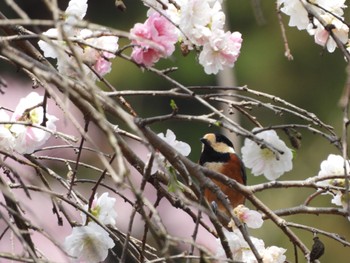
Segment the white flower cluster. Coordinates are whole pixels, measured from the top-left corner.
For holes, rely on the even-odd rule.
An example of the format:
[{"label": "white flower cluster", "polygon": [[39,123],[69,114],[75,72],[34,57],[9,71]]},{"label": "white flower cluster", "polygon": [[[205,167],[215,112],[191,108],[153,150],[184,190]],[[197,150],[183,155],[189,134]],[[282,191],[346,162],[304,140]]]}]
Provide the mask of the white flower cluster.
[{"label": "white flower cluster", "polygon": [[[228,226],[230,228],[232,228],[232,232],[224,231],[225,235],[229,243],[230,248],[232,252],[234,261],[243,262],[255,263],[257,261],[247,242],[244,239],[240,231],[236,226],[232,219]],[[258,252],[262,257],[264,263],[283,263],[287,257],[283,254],[286,252],[286,249],[274,246],[269,247],[265,248],[265,245],[263,240],[253,237],[251,239]],[[243,205],[240,205],[234,208],[233,212],[241,222],[246,224],[250,228],[256,229],[261,227],[263,223],[262,215],[258,211],[251,210]],[[223,249],[220,245],[217,252],[217,256],[224,259],[225,253]],[[219,238],[217,241],[220,242]]]},{"label": "white flower cluster", "polygon": [[[252,169],[252,173],[256,176],[263,175],[269,180],[275,180],[285,173],[291,170],[293,166],[292,162],[293,156],[292,152],[286,145],[278,136],[274,130],[269,130],[258,133],[256,136],[261,139],[273,146],[280,151],[284,153],[277,156],[273,151],[266,147],[261,147],[255,142],[249,139],[245,139],[244,144],[241,150],[242,154],[242,160],[246,167]],[[253,132],[257,130],[258,129],[254,129]]]},{"label": "white flower cluster", "polygon": [[[231,250],[233,255],[233,260],[239,262],[245,262],[254,263],[258,262],[255,257],[251,249],[248,244],[244,239],[239,229],[236,229],[229,233],[226,229],[224,232],[229,244]],[[260,255],[261,255],[264,263],[284,263],[286,259],[285,253],[286,249],[275,246],[265,247],[264,241],[255,237],[251,237],[252,242]],[[219,246],[216,256],[223,259],[225,258],[225,253],[224,249],[220,246]],[[227,262],[224,260],[222,260],[222,262]],[[220,243],[219,239],[216,240]]]},{"label": "white flower cluster", "polygon": [[[77,75],[78,62],[76,57],[70,54],[77,55],[78,59],[87,64],[83,66],[84,73],[91,79],[96,80],[96,76],[87,65],[91,67],[100,75],[102,76],[110,72],[112,63],[108,60],[115,57],[114,53],[118,50],[118,43],[119,37],[108,35],[104,32],[92,31],[88,29],[76,29],[73,25],[83,19],[87,10],[87,0],[70,0],[69,4],[65,12],[65,23],[63,27],[59,29],[53,27],[42,34],[52,39],[49,43],[41,40],[37,43],[44,53],[44,57],[57,59],[57,67],[60,73],[72,77],[76,77]],[[78,41],[74,43],[72,42],[70,46],[73,50],[68,49],[68,45],[64,40],[68,38],[71,41]],[[58,47],[65,49],[58,52]]]},{"label": "white flower cluster", "polygon": [[161,1],[167,7],[164,11],[161,4],[155,0],[148,0],[143,2],[150,7],[148,14],[150,16],[155,12],[161,11],[167,17],[180,29],[178,31],[180,39],[189,50],[196,49],[201,50],[199,57],[199,62],[204,68],[206,74],[216,74],[225,67],[233,67],[239,55],[242,41],[241,33],[235,32],[224,31],[225,15],[222,9],[222,1],[216,0],[180,0],[176,1],[176,6],[168,0]]},{"label": "white flower cluster", "polygon": [[[51,136],[50,132],[56,132],[56,127],[54,123],[58,120],[56,117],[46,113],[45,116],[42,105],[44,97],[35,92],[31,92],[30,94],[20,100],[11,118],[3,109],[0,109],[0,122],[23,122],[26,124],[0,124],[0,149],[7,151],[15,151],[21,154],[28,154],[32,153],[45,143]],[[42,126],[42,128],[43,129],[34,127],[32,125]],[[45,117],[46,119],[46,123],[45,128],[43,125]],[[46,112],[47,110],[47,104],[46,106]]]},{"label": "white flower cluster", "polygon": [[[82,213],[82,220],[83,224],[88,223],[84,226],[74,227],[71,234],[65,238],[64,244],[67,254],[81,261],[88,263],[94,263],[104,261],[108,255],[108,250],[114,247],[115,244],[104,229],[92,220],[87,222],[85,213]],[[90,211],[102,224],[115,226],[117,214],[114,207],[116,199],[108,196],[107,192],[102,194],[99,198],[96,193]],[[89,206],[85,206],[86,212]]]},{"label": "white flower cluster", "polygon": [[[320,170],[317,176],[318,179],[322,179],[328,176],[345,176],[345,167],[348,177],[350,174],[350,161],[348,160],[345,161],[343,157],[339,155],[330,154],[327,159],[322,162],[320,166]],[[334,205],[340,206],[347,210],[348,208],[347,198],[346,195],[345,189],[346,184],[345,179],[341,178],[336,178],[334,179],[325,179],[317,182],[317,185],[324,187],[330,186],[339,188],[339,190],[335,189],[331,189],[325,193],[330,194],[334,197],[331,201]],[[350,221],[350,216],[348,218]]]},{"label": "white flower cluster", "polygon": [[290,17],[289,26],[293,27],[295,26],[300,30],[306,30],[309,34],[314,36],[315,42],[320,45],[326,47],[329,52],[333,52],[337,46],[333,38],[330,34],[330,30],[344,45],[348,42],[348,36],[349,28],[343,21],[343,17],[344,13],[343,9],[347,7],[345,4],[345,0],[315,0],[311,1],[301,0],[278,0],[278,3],[281,7],[281,11]]}]

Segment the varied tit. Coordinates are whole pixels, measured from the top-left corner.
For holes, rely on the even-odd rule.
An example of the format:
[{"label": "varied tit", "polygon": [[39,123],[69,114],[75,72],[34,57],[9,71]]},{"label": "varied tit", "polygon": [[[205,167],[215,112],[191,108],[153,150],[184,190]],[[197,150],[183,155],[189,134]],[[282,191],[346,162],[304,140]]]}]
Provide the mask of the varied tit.
[{"label": "varied tit", "polygon": [[[230,178],[235,180],[239,183],[246,185],[247,181],[245,170],[245,168],[241,160],[236,154],[232,143],[228,138],[221,134],[215,133],[208,133],[200,140],[203,144],[202,150],[199,162],[199,164],[209,169],[227,176]],[[221,182],[216,180],[212,181],[219,186],[230,202],[233,208],[245,202],[245,197],[240,193]],[[207,200],[211,205],[215,213],[219,211],[229,216],[229,214],[222,203],[218,200],[216,195],[208,189],[205,189],[204,194]]]}]

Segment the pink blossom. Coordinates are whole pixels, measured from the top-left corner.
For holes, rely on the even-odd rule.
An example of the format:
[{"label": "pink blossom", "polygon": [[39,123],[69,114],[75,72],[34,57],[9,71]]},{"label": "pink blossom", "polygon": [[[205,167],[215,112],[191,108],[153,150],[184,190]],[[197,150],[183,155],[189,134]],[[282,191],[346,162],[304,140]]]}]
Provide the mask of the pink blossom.
[{"label": "pink blossom", "polygon": [[175,48],[175,43],[177,42],[178,36],[176,27],[171,23],[164,17],[157,13],[153,13],[145,22],[144,24],[138,23],[131,29],[130,33],[130,37],[132,40],[132,44],[135,45],[132,52],[131,56],[137,64],[142,64],[148,67],[153,65],[155,63],[161,58],[165,58],[170,56],[174,52]]},{"label": "pink blossom", "polygon": [[[318,21],[314,23],[317,25],[316,29],[315,29],[310,25],[308,29],[309,34],[313,35],[314,34],[315,43],[322,46],[325,46],[330,53],[334,52],[337,45],[335,41],[329,32],[329,29],[324,28],[322,24]],[[349,29],[347,25],[346,25],[341,21],[335,18],[331,15],[329,14],[328,14],[321,16],[328,25],[333,26],[332,31],[335,37],[339,39],[343,44],[347,43],[348,39],[348,35]]]},{"label": "pink blossom", "polygon": [[88,45],[84,46],[84,47],[80,52],[82,58],[94,68],[99,75],[103,76],[110,72],[112,63],[108,60],[116,57],[114,54],[117,51],[119,46],[118,43],[119,38],[115,36],[106,36],[94,37],[93,35],[99,32],[93,32],[87,29],[82,29],[78,36],[78,37],[84,40]]},{"label": "pink blossom", "polygon": [[99,75],[103,76],[110,72],[111,71],[111,67],[112,63],[104,58],[104,56],[100,56],[96,61],[93,67]]},{"label": "pink blossom", "polygon": [[[261,227],[263,223],[262,216],[259,212],[252,210],[251,210],[243,205],[238,205],[240,206],[235,207],[233,211],[234,213],[242,223],[246,223],[248,227],[256,229]],[[234,224],[233,220],[229,223],[229,227],[236,228],[235,224]]]},{"label": "pink blossom", "polygon": [[242,40],[241,33],[237,32],[225,32],[222,30],[220,30],[213,32],[213,33],[208,42],[204,45],[202,50],[199,56],[199,63],[203,66],[206,73],[209,74],[217,74],[219,70],[223,70],[224,66],[229,67],[233,67],[240,53],[240,49],[242,44]]}]

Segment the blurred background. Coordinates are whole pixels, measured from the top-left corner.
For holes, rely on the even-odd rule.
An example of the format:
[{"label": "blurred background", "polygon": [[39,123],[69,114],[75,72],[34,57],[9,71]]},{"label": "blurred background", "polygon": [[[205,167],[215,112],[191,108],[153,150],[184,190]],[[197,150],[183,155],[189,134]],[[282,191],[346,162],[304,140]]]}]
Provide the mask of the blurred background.
[{"label": "blurred background", "polygon": [[[284,46],[276,12],[276,4],[272,1],[262,1],[261,8],[264,20],[263,24],[254,14],[253,1],[232,1],[226,1],[227,16],[226,21],[229,31],[240,31],[244,39],[240,57],[232,70],[238,85],[246,85],[252,89],[272,94],[315,114],[324,122],[334,127],[337,134],[341,136],[342,112],[338,105],[346,79],[345,69],[346,63],[340,50],[330,54],[314,43],[313,37],[309,36],[307,32],[288,27],[288,18],[282,14],[289,44],[294,60],[288,61],[284,54]],[[302,146],[296,153],[293,170],[282,176],[279,180],[300,180],[317,175],[322,161],[326,159],[330,153],[341,154],[336,148],[323,138],[302,130]],[[127,10],[123,13],[115,7],[113,0],[97,1],[90,1],[87,14],[85,18],[91,22],[127,31],[137,22],[143,23],[146,18],[146,8],[137,0],[124,0]],[[119,90],[166,90],[172,87],[168,82],[149,72],[140,70],[133,64],[116,57],[111,73],[105,77]],[[205,75],[203,68],[196,62],[196,54],[192,53],[184,58],[178,50],[170,60],[160,62],[155,66],[160,69],[177,66],[179,70],[169,75],[184,85],[196,86],[205,85],[217,85],[217,77]],[[180,123],[173,120],[151,126],[157,132],[165,132],[167,128],[172,129],[180,140],[189,143],[192,148],[190,159],[197,162],[200,151],[199,137],[208,132],[217,131],[217,128],[200,123]],[[303,202],[314,190],[308,189],[290,189],[268,190],[257,194],[271,209],[277,209],[296,206]],[[286,220],[337,233],[350,239],[349,221],[339,216],[298,215],[286,217]],[[170,98],[140,97],[134,98],[126,97],[142,117],[171,113]],[[293,247],[278,228],[268,220],[261,229],[252,231],[252,235],[264,240],[266,246],[274,245],[287,248],[287,259],[293,262]],[[321,240],[326,244],[326,254],[321,258],[321,262],[348,262],[349,249],[322,235]],[[31,18],[51,19],[50,13],[40,0],[18,0],[17,2]],[[272,124],[287,124],[301,121],[291,116],[277,116],[270,112],[256,110],[261,125],[268,126]],[[185,235],[191,236],[192,229],[180,229],[179,220],[174,220],[172,208],[167,204],[163,204],[164,224],[171,229],[175,229]],[[176,99],[181,114],[204,114],[203,109],[198,105]],[[0,63],[0,73],[2,77],[20,79],[26,77],[7,63]],[[312,201],[311,206],[330,206],[331,196],[322,196]],[[312,242],[312,233],[295,230],[310,249]],[[0,1],[0,11],[10,18],[17,17],[4,2]],[[26,94],[30,92],[30,81],[28,84],[9,86],[7,90],[22,89],[20,93]],[[200,242],[215,250],[216,242],[204,235]],[[250,185],[266,182],[266,178],[249,176],[247,181]],[[248,129],[254,128],[248,120],[241,118],[242,125]],[[59,0],[60,8],[65,11],[68,1]],[[142,225],[139,229],[134,229],[134,236],[142,235]],[[0,94],[0,105],[9,98]],[[118,212],[121,218],[128,219],[128,213]],[[120,229],[126,228],[127,222],[120,221]],[[230,133],[230,138],[237,141],[243,140]],[[127,44],[128,40],[120,40],[120,46]],[[0,253],[3,246],[0,240]],[[301,257],[299,262],[306,262]],[[345,19],[350,18],[346,12]],[[45,31],[47,27],[39,29]],[[184,228],[183,220],[181,224]]]}]

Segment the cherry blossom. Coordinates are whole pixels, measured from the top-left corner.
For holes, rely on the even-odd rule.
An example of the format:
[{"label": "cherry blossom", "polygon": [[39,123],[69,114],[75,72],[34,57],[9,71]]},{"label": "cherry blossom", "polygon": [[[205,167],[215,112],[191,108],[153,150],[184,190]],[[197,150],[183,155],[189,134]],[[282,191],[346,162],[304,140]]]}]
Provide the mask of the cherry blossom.
[{"label": "cherry blossom", "polygon": [[66,21],[72,23],[76,22],[76,19],[82,20],[85,17],[87,10],[88,7],[87,0],[70,0],[68,4],[68,6],[65,12],[66,17]]},{"label": "cherry blossom", "polygon": [[[339,155],[330,154],[326,160],[322,161],[320,166],[320,170],[317,176],[317,179],[321,179],[328,176],[345,176],[345,167],[348,175],[350,174],[350,168],[349,159],[345,162],[343,157]],[[348,206],[345,193],[339,190],[334,189],[330,189],[323,194],[331,194],[333,197],[331,201],[335,205],[343,207],[346,210]],[[316,183],[318,186],[325,187],[331,186],[336,187],[341,187],[345,189],[346,183],[345,179],[339,178],[335,178],[333,179],[328,179],[319,181]],[[350,220],[350,217],[347,218]]]},{"label": "cherry blossom", "polygon": [[[181,154],[185,156],[189,155],[191,151],[191,149],[190,145],[184,142],[176,140],[176,136],[172,130],[168,129],[167,130],[165,136],[164,133],[159,133],[158,136],[172,147]],[[159,163],[164,163],[165,166],[169,167],[170,165],[162,154],[158,153],[156,155],[156,159],[159,162],[155,161],[153,164],[151,174],[155,173],[156,171],[160,169]]]},{"label": "cherry blossom", "polygon": [[207,1],[199,0],[193,0],[191,1],[185,1],[181,7],[181,13],[179,26],[184,33],[185,39],[188,38],[192,44],[199,45],[203,44],[202,38],[206,38],[211,34],[210,30],[208,26],[211,21],[211,13],[212,9]]},{"label": "cherry blossom", "polygon": [[308,14],[304,6],[306,4],[307,4],[305,0],[278,0],[278,5],[283,7],[280,10],[287,15],[290,16],[289,24],[288,25],[292,27],[296,26],[299,30],[305,30],[310,22],[310,21],[308,17]]},{"label": "cherry blossom", "polygon": [[[233,209],[233,212],[241,222],[246,224],[249,227],[254,229],[259,228],[262,226],[263,222],[262,215],[258,212],[250,209],[243,205],[239,205]],[[235,229],[236,227],[233,220],[231,220],[230,224],[229,222],[229,227]]]},{"label": "cherry blossom", "polygon": [[[46,118],[46,127],[42,127],[47,129],[52,132],[56,132],[56,127],[54,123],[58,120],[56,117],[47,113],[44,115],[44,110],[42,106],[43,96],[40,96],[37,92],[32,92],[25,97],[21,99],[14,112],[11,118],[11,122],[25,122],[29,124],[42,125],[44,121],[44,117]],[[6,126],[14,138],[12,148],[19,153],[24,154],[29,154],[33,152],[45,143],[49,138],[51,134],[46,130],[30,126],[30,125],[17,124],[14,124]]]},{"label": "cherry blossom", "polygon": [[[97,193],[96,194],[92,203],[91,210],[90,212],[102,223],[104,224],[115,225],[116,223],[117,213],[114,207],[115,205],[116,199],[111,197],[109,197],[109,193],[105,191],[99,198]],[[83,221],[84,222],[86,222],[86,215],[85,213],[81,213]],[[88,209],[88,205],[87,205],[83,208],[86,210]]]},{"label": "cherry blossom", "polygon": [[161,58],[167,58],[174,52],[175,48],[175,44],[178,39],[178,35],[177,28],[170,22],[166,18],[162,16],[158,13],[153,13],[145,22],[144,24],[138,23],[131,29],[130,34],[131,43],[135,45],[132,52],[131,56],[136,63],[145,65],[146,67],[150,67],[155,63]]},{"label": "cherry blossom", "polygon": [[[310,35],[314,35],[315,43],[327,47],[328,52],[333,52],[337,46],[333,38],[329,33],[329,29],[344,45],[347,42],[349,29],[342,21],[342,17],[344,13],[343,9],[346,7],[345,0],[337,0],[333,1],[323,0],[315,0],[311,2],[304,0],[279,0],[278,3],[281,7],[281,11],[290,17],[289,26],[295,26],[300,30],[306,29]],[[326,29],[324,25],[328,25]],[[309,11],[311,15],[308,14]]]},{"label": "cherry blossom", "polygon": [[286,257],[284,254],[286,251],[286,249],[275,246],[270,246],[265,249],[262,254],[263,263],[284,263],[286,259]]},{"label": "cherry blossom", "polygon": [[[176,1],[176,7],[168,1],[162,1],[168,7],[163,11],[163,6],[158,1],[152,0],[147,0],[144,4],[150,7],[148,14],[150,17],[159,11],[166,17],[172,21],[180,29],[177,30],[178,38],[188,50],[200,50],[199,62],[204,68],[205,74],[215,74],[227,67],[233,67],[239,55],[242,42],[241,34],[237,32],[224,31],[225,15],[222,9],[222,1],[208,0],[182,0]],[[157,50],[151,49],[147,46],[148,42],[139,44],[143,48],[138,48],[134,49],[132,56],[137,63],[150,66],[159,60],[162,56],[158,54]],[[147,30],[137,24],[135,27],[140,31],[139,35],[147,35]]]},{"label": "cherry blossom", "polygon": [[[277,157],[273,151],[266,147],[261,147],[255,142],[249,139],[245,139],[244,144],[241,150],[242,154],[242,160],[246,167],[251,169],[252,173],[256,176],[263,175],[269,180],[274,180],[278,178],[283,174],[291,170],[293,166],[292,161],[293,156],[292,152],[286,145],[278,136],[274,130],[268,130],[258,133],[256,136],[261,139],[270,144],[283,153]],[[256,129],[252,130],[256,132]]]},{"label": "cherry blossom", "polygon": [[[248,244],[244,239],[241,233],[238,229],[236,229],[232,231],[234,232],[229,232],[226,230],[224,230],[225,235],[228,242],[233,255],[233,259],[234,261],[243,262],[257,262],[255,257],[250,248]],[[250,237],[254,245],[258,251],[260,251],[264,250],[265,245],[263,240],[254,237]],[[220,258],[225,258],[225,253],[221,245],[219,245],[217,251],[216,255]],[[217,239],[217,242],[220,243],[220,239]]]},{"label": "cherry blossom", "polygon": [[[244,239],[241,233],[238,229],[235,229],[231,232],[224,230],[224,233],[228,242],[230,248],[232,252],[234,261],[243,262],[256,263],[258,262],[256,258],[248,244]],[[265,248],[265,245],[263,240],[250,236],[251,240],[258,252],[262,257],[264,263],[283,263],[286,258],[284,254],[286,251],[286,249],[274,246],[269,247]],[[225,253],[222,247],[219,244],[216,255],[220,258],[223,259],[225,258]],[[217,242],[220,243],[220,239],[217,239]],[[226,262],[225,260],[219,262]]]},{"label": "cherry blossom", "polygon": [[233,67],[240,53],[240,49],[243,41],[240,32],[232,32],[216,31],[210,38],[208,43],[204,44],[202,51],[199,56],[199,63],[203,66],[206,73],[209,74],[216,74],[225,67]]},{"label": "cherry blossom", "polygon": [[167,130],[165,136],[164,133],[159,133],[158,136],[159,137],[169,144],[171,146],[177,151],[183,155],[186,156],[190,155],[191,149],[190,145],[184,142],[176,140],[176,136],[172,130],[168,129]]},{"label": "cherry blossom", "polygon": [[[65,26],[61,29],[65,31],[64,36],[69,38],[72,41],[76,41],[79,43],[70,45],[70,48],[74,50],[67,49],[67,45],[61,33],[61,31],[56,28],[50,29],[43,33],[43,35],[53,39],[49,43],[41,40],[37,43],[44,53],[44,57],[49,57],[57,59],[57,67],[60,73],[72,77],[77,77],[78,75],[77,69],[79,69],[77,60],[71,53],[77,55],[81,61],[87,63],[82,66],[84,76],[87,75],[90,79],[95,80],[97,79],[96,75],[90,70],[89,66],[93,68],[101,77],[110,72],[112,63],[109,60],[115,57],[114,53],[119,49],[118,42],[119,38],[115,36],[109,35],[105,32],[96,31],[92,31],[88,29],[77,29],[73,27],[74,23],[81,19],[85,16],[87,9],[87,1],[71,0],[65,12]],[[59,53],[59,48],[64,49]]]},{"label": "cherry blossom", "polygon": [[105,230],[94,222],[90,222],[88,225],[84,226],[77,227],[73,227],[72,233],[65,238],[64,245],[66,251],[69,255],[87,263],[93,263],[100,262],[105,260],[108,254],[108,250],[114,247],[114,243]]},{"label": "cherry blossom", "polygon": [[[346,169],[348,174],[350,173],[350,168],[349,161],[344,162],[344,158],[340,155],[330,154],[327,159],[327,160],[322,161],[320,166],[320,170],[317,176],[318,179],[322,179],[322,177],[335,175],[334,176],[340,175],[338,176],[340,176],[345,174],[344,165],[346,165]],[[338,178],[334,179],[331,179],[319,181],[318,180],[317,185],[326,187],[330,185],[335,186],[339,186],[343,184],[344,184],[344,179]],[[328,192],[326,193],[330,193],[332,192]]]},{"label": "cherry blossom", "polygon": [[[328,29],[324,28],[324,26],[318,21],[313,25],[309,24],[308,30],[309,34],[314,35],[315,43],[322,46],[326,46],[329,53],[334,52],[337,46],[336,42],[330,34]],[[333,28],[331,30],[335,37],[339,39],[341,43],[346,44],[348,40],[348,34],[349,30],[348,26],[332,15],[326,14],[321,16],[321,17],[327,25],[332,25]],[[317,25],[315,29],[315,25]]]}]

